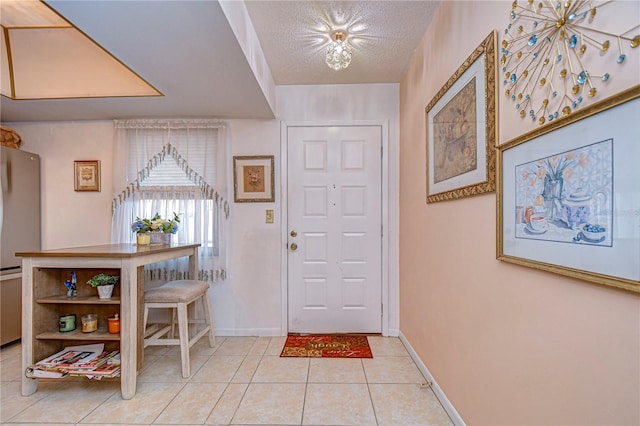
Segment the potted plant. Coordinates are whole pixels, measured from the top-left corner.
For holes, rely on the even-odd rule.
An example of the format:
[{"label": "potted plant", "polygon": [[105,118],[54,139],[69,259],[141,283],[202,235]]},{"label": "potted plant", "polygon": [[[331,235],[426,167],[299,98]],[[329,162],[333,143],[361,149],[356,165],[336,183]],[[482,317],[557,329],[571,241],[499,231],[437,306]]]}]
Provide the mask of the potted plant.
[{"label": "potted plant", "polygon": [[119,276],[110,275],[102,273],[96,275],[87,281],[87,284],[97,289],[100,299],[110,299],[115,285],[119,279]]},{"label": "potted plant", "polygon": [[132,231],[137,233],[137,244],[142,244],[159,243],[168,244],[170,241],[170,235],[175,234],[178,230],[178,224],[180,220],[177,214],[174,211],[172,220],[164,219],[157,213],[150,219],[145,218],[141,219],[138,216],[131,226]]}]

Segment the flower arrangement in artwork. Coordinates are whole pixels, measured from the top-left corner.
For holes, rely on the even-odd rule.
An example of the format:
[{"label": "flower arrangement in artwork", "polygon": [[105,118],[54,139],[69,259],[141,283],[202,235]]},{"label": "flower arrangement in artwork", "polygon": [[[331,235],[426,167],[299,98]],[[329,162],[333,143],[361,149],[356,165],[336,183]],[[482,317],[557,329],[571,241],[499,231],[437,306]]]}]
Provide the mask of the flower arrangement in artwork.
[{"label": "flower arrangement in artwork", "polygon": [[527,165],[521,170],[522,180],[529,183],[530,190],[535,192],[537,196],[527,198],[535,198],[535,205],[540,207],[544,204],[552,212],[556,210],[556,203],[561,201],[564,197],[565,182],[571,180],[575,173],[577,167],[582,169],[588,167],[589,163],[589,157],[587,152],[577,153],[578,149],[560,155],[556,155],[545,158],[529,164],[533,164],[533,170]]},{"label": "flower arrangement in artwork", "polygon": [[164,219],[157,213],[150,219],[136,217],[136,220],[132,223],[131,228],[132,231],[138,234],[142,234],[152,232],[158,232],[175,234],[178,230],[178,225],[180,221],[179,217],[174,211],[172,220]]},{"label": "flower arrangement in artwork", "polygon": [[613,187],[613,139],[607,139],[602,141],[518,165],[515,169],[518,178],[515,184],[516,225],[520,225],[519,238],[540,239],[550,241],[608,245],[612,243],[610,232],[613,207],[612,201]]}]

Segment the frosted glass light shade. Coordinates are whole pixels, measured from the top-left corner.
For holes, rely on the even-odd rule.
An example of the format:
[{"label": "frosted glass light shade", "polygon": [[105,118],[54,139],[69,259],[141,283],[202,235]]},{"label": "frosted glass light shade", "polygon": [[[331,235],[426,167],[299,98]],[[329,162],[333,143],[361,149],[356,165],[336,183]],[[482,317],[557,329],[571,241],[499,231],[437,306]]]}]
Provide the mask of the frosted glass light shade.
[{"label": "frosted glass light shade", "polygon": [[326,64],[332,69],[338,71],[348,67],[352,58],[352,48],[344,39],[344,34],[339,32],[334,35],[334,40],[329,43],[326,54]]}]

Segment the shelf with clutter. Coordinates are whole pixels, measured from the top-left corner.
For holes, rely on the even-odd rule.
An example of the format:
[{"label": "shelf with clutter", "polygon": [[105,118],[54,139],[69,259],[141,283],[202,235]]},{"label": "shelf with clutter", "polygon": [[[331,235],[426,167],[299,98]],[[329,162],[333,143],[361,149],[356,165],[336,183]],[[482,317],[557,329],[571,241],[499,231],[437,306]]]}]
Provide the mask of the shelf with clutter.
[{"label": "shelf with clutter", "polygon": [[108,329],[109,318],[117,318],[120,312],[120,286],[116,284],[110,298],[101,298],[95,287],[88,283],[97,276],[119,277],[121,270],[112,268],[48,268],[41,267],[33,269],[33,295],[35,303],[33,305],[33,360],[44,359],[60,351],[72,340],[74,344],[95,343],[104,343],[107,350],[117,352],[120,348],[120,332],[110,333]]}]

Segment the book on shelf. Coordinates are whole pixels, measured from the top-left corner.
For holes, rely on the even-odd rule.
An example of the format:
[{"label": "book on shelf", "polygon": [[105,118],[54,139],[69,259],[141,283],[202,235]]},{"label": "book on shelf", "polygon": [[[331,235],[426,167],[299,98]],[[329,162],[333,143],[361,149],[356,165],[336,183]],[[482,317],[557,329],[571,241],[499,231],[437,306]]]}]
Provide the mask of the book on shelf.
[{"label": "book on shelf", "polygon": [[86,345],[67,347],[27,368],[25,372],[26,376],[32,378],[57,378],[64,377],[68,375],[81,376],[92,378],[114,377],[120,374],[120,355],[119,351],[104,351],[104,344],[94,344],[90,345]]}]

